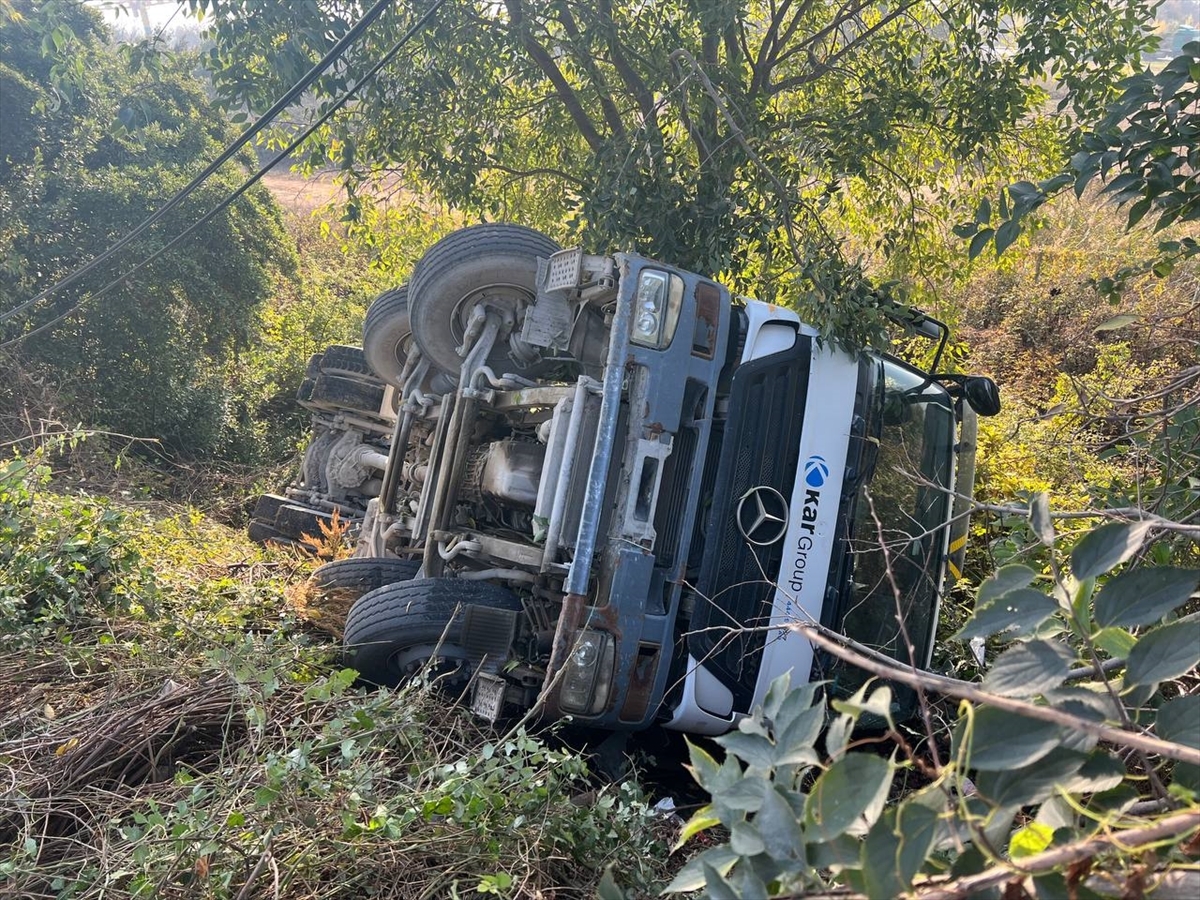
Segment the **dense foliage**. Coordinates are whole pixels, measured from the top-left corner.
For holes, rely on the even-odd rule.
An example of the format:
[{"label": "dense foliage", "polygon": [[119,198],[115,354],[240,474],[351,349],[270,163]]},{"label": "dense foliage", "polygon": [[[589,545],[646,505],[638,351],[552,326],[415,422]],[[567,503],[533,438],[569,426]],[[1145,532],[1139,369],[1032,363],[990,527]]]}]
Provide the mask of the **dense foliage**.
[{"label": "dense foliage", "polygon": [[524,731],[486,735],[418,683],[397,692],[353,688],[354,672],[340,669],[334,639],[310,627],[284,599],[285,588],[312,565],[257,547],[191,509],[159,506],[149,513],[86,495],[62,495],[46,488],[49,464],[38,454],[0,461],[0,753],[9,780],[0,813],[0,874],[6,896],[127,897],[436,896],[450,888],[461,895],[531,896],[565,887],[586,892],[609,864],[620,863],[626,885],[661,883],[669,829],[633,782],[597,787],[581,754]]},{"label": "dense foliage", "polygon": [[[0,307],[5,313],[92,259],[160,207],[226,144],[232,133],[223,116],[209,106],[202,85],[194,77],[195,60],[167,55],[145,58],[122,52],[110,43],[96,13],[74,2],[16,3],[0,6],[0,131],[4,136],[0,165]],[[139,262],[226,197],[244,178],[244,167],[230,165],[121,254],[26,313],[6,321],[0,335],[10,341],[82,303],[81,309],[50,330],[25,341],[14,351],[58,385],[65,408],[94,425],[161,440],[170,448],[189,456],[244,454],[237,427],[251,412],[234,405],[229,367],[236,352],[254,340],[257,310],[281,271],[294,267],[277,208],[264,191],[252,191],[209,224],[183,249],[158,259],[112,293],[92,303],[87,297]]]},{"label": "dense foliage", "polygon": [[[863,280],[863,265],[906,277],[952,263],[935,249],[946,222],[990,185],[1054,165],[1055,151],[1074,128],[1097,119],[1127,63],[1146,48],[1150,4],[1135,0],[1099,5],[1083,0],[972,0],[960,3],[737,3],[695,0],[655,5],[651,16],[639,2],[480,3],[445,2],[398,60],[365,88],[355,109],[337,120],[309,150],[310,164],[338,166],[352,183],[381,172],[400,177],[467,212],[558,229],[566,216],[588,247],[633,247],[688,268],[722,275],[765,299],[784,297],[830,334],[862,338],[873,332],[877,290]],[[190,7],[205,14],[214,47],[206,57],[219,95],[234,108],[260,111],[346,31],[367,3],[278,4],[267,0],[192,0]],[[336,97],[429,7],[413,4],[384,17],[338,69],[319,83],[321,97]],[[1057,114],[1045,114],[1047,70],[1060,99]],[[847,225],[858,235],[843,254]]]}]

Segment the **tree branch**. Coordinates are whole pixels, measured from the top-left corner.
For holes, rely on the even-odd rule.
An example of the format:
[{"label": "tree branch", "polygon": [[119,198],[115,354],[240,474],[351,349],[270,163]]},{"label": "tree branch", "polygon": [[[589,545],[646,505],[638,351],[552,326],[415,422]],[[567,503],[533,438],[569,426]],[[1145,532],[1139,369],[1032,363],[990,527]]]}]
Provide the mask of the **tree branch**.
[{"label": "tree branch", "polygon": [[557,95],[568,111],[584,139],[593,151],[599,151],[605,141],[584,108],[579,98],[548,51],[537,42],[528,26],[522,0],[504,0],[510,19],[510,28],[519,39],[526,51],[551,82]]},{"label": "tree branch", "polygon": [[619,110],[613,100],[612,92],[586,46],[586,41],[569,8],[565,2],[559,2],[556,7],[558,11],[558,17],[573,44],[577,49],[576,58],[580,66],[593,81],[604,118],[614,138],[620,141],[624,141],[626,133]]},{"label": "tree branch", "polygon": [[1115,848],[1127,851],[1168,839],[1178,839],[1200,828],[1200,811],[1189,811],[1167,817],[1154,824],[1141,828],[1116,831],[1101,837],[1092,838],[1049,850],[1020,860],[1011,866],[999,866],[929,889],[916,888],[916,896],[921,900],[964,900],[1013,879],[1014,875],[1033,874],[1049,871]]},{"label": "tree branch", "polygon": [[799,624],[792,627],[815,645],[855,666],[885,679],[1004,710],[1016,714],[1072,729],[1108,742],[1179,761],[1200,765],[1200,749],[1113,727],[1054,709],[986,692],[960,680],[925,672],[909,670],[889,658],[870,657],[847,646],[845,638],[827,629]]}]

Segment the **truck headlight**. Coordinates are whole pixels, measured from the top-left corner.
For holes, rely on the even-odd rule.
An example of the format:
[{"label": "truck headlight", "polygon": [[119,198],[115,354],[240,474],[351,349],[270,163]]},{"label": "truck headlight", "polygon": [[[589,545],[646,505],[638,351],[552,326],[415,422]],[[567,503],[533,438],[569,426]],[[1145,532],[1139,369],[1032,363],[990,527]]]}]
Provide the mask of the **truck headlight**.
[{"label": "truck headlight", "polygon": [[559,699],[559,704],[564,710],[587,714],[599,712],[607,702],[611,687],[615,650],[612,635],[603,632],[584,629],[578,632],[564,667]]},{"label": "truck headlight", "polygon": [[636,343],[660,349],[669,345],[677,327],[683,293],[684,284],[679,276],[653,270],[645,270],[640,273],[634,302],[631,340]]}]

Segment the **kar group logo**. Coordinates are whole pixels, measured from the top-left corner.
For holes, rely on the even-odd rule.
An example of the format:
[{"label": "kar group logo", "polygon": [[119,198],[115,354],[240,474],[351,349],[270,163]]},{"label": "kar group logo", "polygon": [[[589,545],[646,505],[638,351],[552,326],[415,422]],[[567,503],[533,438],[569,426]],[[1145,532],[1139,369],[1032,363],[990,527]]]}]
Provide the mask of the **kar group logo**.
[{"label": "kar group logo", "polygon": [[804,466],[804,481],[810,488],[819,490],[825,483],[829,475],[829,467],[824,458],[818,455],[813,455],[806,462]]}]

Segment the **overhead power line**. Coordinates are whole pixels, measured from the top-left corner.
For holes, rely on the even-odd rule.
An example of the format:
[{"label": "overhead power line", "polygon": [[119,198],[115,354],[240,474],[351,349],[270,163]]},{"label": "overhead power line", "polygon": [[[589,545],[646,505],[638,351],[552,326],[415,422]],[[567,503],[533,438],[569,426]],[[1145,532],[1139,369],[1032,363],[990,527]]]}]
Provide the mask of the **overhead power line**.
[{"label": "overhead power line", "polygon": [[272,159],[249,178],[227,198],[161,248],[99,290],[82,298],[53,319],[24,334],[0,344],[0,349],[5,349],[52,328],[72,315],[88,301],[99,299],[114,290],[131,277],[174,248],[230,206],[282,160],[286,158],[310,136],[323,125],[395,58],[408,41],[424,27],[446,0],[435,0],[429,8],[376,63],[319,118],[303,131]]},{"label": "overhead power line", "polygon": [[378,0],[348,32],[292,87],[200,173],[158,210],[99,255],[23,303],[0,314],[0,323],[6,322],[82,278],[111,258],[174,209],[288,107],[327,69],[345,53],[394,0]]}]

